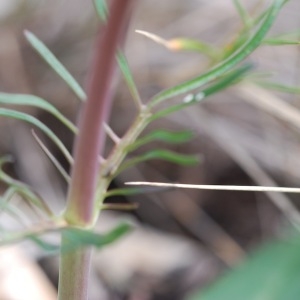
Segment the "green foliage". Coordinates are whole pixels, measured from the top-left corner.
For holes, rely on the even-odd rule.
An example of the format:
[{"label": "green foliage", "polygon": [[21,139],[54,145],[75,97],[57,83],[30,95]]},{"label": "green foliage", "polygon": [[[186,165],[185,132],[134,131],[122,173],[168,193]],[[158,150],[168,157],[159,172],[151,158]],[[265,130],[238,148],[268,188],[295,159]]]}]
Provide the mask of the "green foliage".
[{"label": "green foliage", "polygon": [[[23,226],[25,226],[24,224],[24,220],[26,220],[26,219],[23,212],[15,206],[10,203],[10,202],[14,195],[18,193],[18,189],[14,186],[10,186],[4,193],[0,198],[0,214],[4,213],[4,212],[11,216],[12,218]],[[1,227],[0,232],[3,231],[3,227],[2,229]]]},{"label": "green foliage", "polygon": [[74,133],[77,133],[77,129],[74,124],[67,119],[63,114],[51,104],[47,101],[39,97],[33,95],[23,94],[16,94],[0,93],[0,104],[14,105],[21,106],[23,105],[28,106],[39,108],[46,111],[50,113],[60,121]]},{"label": "green foliage", "polygon": [[267,45],[277,46],[286,45],[297,45],[300,43],[299,39],[300,33],[298,30],[297,32],[282,34],[277,36],[271,37],[264,39],[263,43]]},{"label": "green foliage", "polygon": [[[147,104],[143,104],[127,60],[121,49],[116,54],[117,61],[132,98],[138,109],[138,115],[126,134],[120,140],[115,139],[116,145],[106,161],[101,164],[101,168],[116,168],[111,177],[115,177],[123,171],[139,163],[155,159],[162,160],[181,165],[195,165],[199,159],[192,155],[180,154],[166,150],[156,149],[132,158],[127,158],[128,154],[144,145],[156,141],[174,144],[185,143],[193,137],[189,132],[172,132],[164,130],[154,131],[147,135],[140,137],[144,128],[155,120],[193,105],[198,105],[210,96],[244,80],[252,69],[252,64],[242,63],[257,47],[263,44],[276,45],[299,44],[298,36],[288,35],[266,38],[267,33],[274,22],[285,0],[274,0],[270,7],[256,17],[249,15],[239,0],[233,0],[243,24],[242,28],[233,42],[220,49],[199,41],[186,38],[178,38],[165,41],[156,36],[168,49],[178,51],[188,50],[206,55],[210,60],[212,68],[192,79],[165,90],[154,96]],[[196,300],[241,300],[279,300],[283,299],[292,300],[296,299],[300,292],[298,285],[300,273],[299,244],[294,237],[289,240],[268,245],[256,254],[247,262],[235,271],[226,275],[218,284],[194,295],[191,299]],[[59,217],[55,217],[44,201],[28,186],[10,177],[0,169],[0,180],[9,186],[1,199],[0,208],[12,214],[17,220],[22,218],[9,202],[15,194],[19,195],[33,207],[45,213],[50,222],[21,232],[2,235],[1,245],[10,244],[25,239],[30,239],[48,253],[56,253],[60,250],[64,253],[75,249],[89,246],[101,248],[112,243],[129,231],[129,225],[121,225],[106,234],[99,234],[90,229],[72,227]],[[61,77],[80,100],[84,101],[87,97],[84,91],[76,80],[54,55],[33,33],[26,31],[25,35],[29,43],[53,70]],[[25,105],[41,109],[50,113],[71,130],[76,135],[79,130],[62,113],[46,100],[32,95],[0,93],[0,104],[17,106]],[[6,108],[0,108],[0,116],[21,120],[35,126],[53,141],[72,165],[74,159],[59,138],[43,123],[29,114]],[[98,189],[101,199],[118,195],[133,195],[162,190],[159,188],[125,188],[107,191],[109,172],[104,172],[99,174],[104,175],[99,180]],[[281,85],[270,81],[256,80],[257,76],[251,79],[265,88],[299,94],[299,88]],[[71,178],[34,132],[35,138],[43,150],[69,184]],[[65,243],[61,246],[49,243],[44,239],[43,233],[56,232],[63,235]],[[94,0],[95,6],[101,21],[106,22],[108,10],[105,0]],[[159,104],[177,96],[184,97],[179,103],[173,103],[163,109],[159,109]],[[106,205],[99,201],[97,208],[103,209]],[[7,160],[1,160],[0,166]],[[111,161],[113,165],[105,164]]]},{"label": "green foliage", "polygon": [[[91,230],[85,230],[77,228],[69,227],[61,227],[63,228],[53,226],[39,231],[38,230],[32,231],[34,232],[28,231],[22,232],[18,234],[11,233],[7,233],[3,236],[1,240],[0,245],[4,245],[13,244],[20,241],[25,239],[30,240],[43,250],[48,254],[57,254],[61,251],[64,253],[70,252],[79,248],[88,246],[92,246],[99,249],[114,242],[126,234],[130,231],[132,227],[128,224],[123,223],[117,226],[110,231],[104,234],[100,234]],[[68,242],[61,246],[47,241],[41,236],[46,233],[59,233],[63,234]]]},{"label": "green foliage", "polygon": [[205,73],[191,80],[187,81],[172,88],[165,90],[157,95],[152,99],[151,106],[155,106],[163,101],[171,98],[191,91],[202,86],[224,74],[235,66],[242,61],[260,45],[268,31],[272,25],[284,2],[284,0],[275,0],[271,6],[267,11],[266,17],[259,28],[253,36],[235,52],[222,62]]},{"label": "green foliage", "polygon": [[[201,93],[205,98],[224,90],[229,87],[243,80],[244,76],[252,69],[252,65],[250,64],[245,64],[240,67],[238,67],[227,73],[218,80],[203,90]],[[197,95],[194,97],[197,98]]]},{"label": "green foliage", "polygon": [[34,34],[28,31],[24,32],[26,38],[31,45],[37,52],[60,77],[64,80],[79,99],[83,101],[87,99],[85,93],[81,87],[75,79],[69,72],[46,46],[42,41],[37,38]]},{"label": "green foliage", "polygon": [[151,160],[161,160],[168,161],[175,164],[187,166],[188,165],[194,165],[199,162],[199,158],[195,156],[181,154],[166,150],[152,150],[140,156],[130,159],[129,159],[121,165],[117,173],[118,174],[131,167],[139,163],[144,162]]},{"label": "green foliage", "polygon": [[159,187],[135,187],[133,188],[123,188],[113,189],[108,191],[105,196],[106,198],[110,197],[119,196],[126,196],[135,195],[139,194],[144,195],[148,193],[153,193],[163,191],[169,188]]},{"label": "green foliage", "polygon": [[150,119],[151,122],[155,120],[166,116],[170,114],[196,104],[203,101],[213,94],[223,91],[227,88],[243,80],[247,73],[251,70],[252,66],[251,64],[245,64],[229,72],[228,72],[219,79],[215,81],[201,92],[194,94],[189,94],[183,99],[183,103],[178,104],[167,107],[166,109],[160,110],[152,115]]},{"label": "green foliage", "polygon": [[127,148],[128,151],[132,151],[135,150],[140,147],[151,142],[160,140],[161,141],[168,143],[174,144],[178,144],[186,142],[190,140],[193,136],[193,135],[190,131],[172,132],[164,130],[157,130],[143,137],[138,139]]},{"label": "green foliage", "polygon": [[52,218],[53,214],[48,206],[43,200],[43,199],[33,192],[29,186],[24,183],[17,180],[13,178],[6,174],[3,170],[3,165],[7,163],[11,163],[12,159],[9,157],[4,157],[0,159],[0,180],[5,183],[10,187],[5,193],[2,198],[2,202],[3,204],[8,203],[8,202],[14,194],[18,194],[24,198],[30,206],[32,206],[36,207],[40,209],[49,216]]},{"label": "green foliage", "polygon": [[35,126],[41,130],[43,132],[54,142],[64,155],[69,162],[72,163],[73,159],[71,155],[65,146],[59,138],[45,125],[40,121],[34,117],[25,113],[9,109],[4,108],[0,108],[0,116],[5,117],[16,119],[23,121]]},{"label": "green foliage", "polygon": [[114,242],[123,236],[131,230],[131,226],[127,224],[119,224],[117,227],[105,234],[99,234],[94,232],[90,230],[84,230],[80,229],[72,228],[63,229],[62,233],[65,237],[69,244],[65,244],[62,251],[71,251],[76,248],[87,246],[93,246],[99,249]]},{"label": "green foliage", "polygon": [[240,17],[243,23],[244,27],[248,29],[251,28],[252,22],[251,18],[248,13],[246,9],[243,6],[240,1],[241,0],[233,0],[233,2]]},{"label": "green foliage", "polygon": [[284,240],[268,244],[254,254],[243,264],[232,271],[226,274],[215,284],[205,290],[199,292],[188,299],[192,300],[282,300],[299,300],[300,288],[299,282],[300,278],[300,257],[299,252],[300,250],[299,235],[297,235]]},{"label": "green foliage", "polygon": [[124,54],[120,51],[119,51],[117,55],[117,59],[118,63],[120,69],[131,94],[131,95],[133,99],[139,108],[141,105],[141,101],[140,96],[134,81],[133,76],[131,72],[129,67],[128,62]]}]

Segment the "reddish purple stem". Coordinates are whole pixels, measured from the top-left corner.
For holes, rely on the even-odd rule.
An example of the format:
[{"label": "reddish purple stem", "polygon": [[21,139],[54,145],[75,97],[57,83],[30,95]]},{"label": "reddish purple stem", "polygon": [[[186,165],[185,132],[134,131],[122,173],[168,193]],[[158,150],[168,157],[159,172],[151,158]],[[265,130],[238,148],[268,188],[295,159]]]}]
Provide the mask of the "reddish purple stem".
[{"label": "reddish purple stem", "polygon": [[88,89],[88,98],[82,109],[79,121],[79,133],[75,141],[74,152],[74,164],[71,175],[72,178],[69,190],[65,218],[71,224],[88,226],[92,224],[94,220],[95,208],[95,194],[99,171],[99,155],[102,151],[104,147],[105,135],[103,128],[103,124],[109,117],[112,100],[111,82],[116,66],[115,54],[117,49],[124,41],[131,13],[134,0],[115,0],[111,2],[108,21],[101,36],[97,38],[95,58],[92,67],[90,82]]}]

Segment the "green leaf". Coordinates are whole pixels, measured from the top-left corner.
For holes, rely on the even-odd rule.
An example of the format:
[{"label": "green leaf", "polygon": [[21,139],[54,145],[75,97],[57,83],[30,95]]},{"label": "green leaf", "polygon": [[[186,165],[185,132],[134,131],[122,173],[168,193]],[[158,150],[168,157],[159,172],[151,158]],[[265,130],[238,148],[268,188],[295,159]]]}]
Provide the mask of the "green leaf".
[{"label": "green leaf", "polygon": [[103,210],[113,210],[130,211],[135,210],[139,207],[138,203],[104,203],[106,204],[102,204],[100,209]]},{"label": "green leaf", "polygon": [[194,294],[189,300],[280,300],[299,300],[300,288],[299,282],[300,278],[300,258],[299,254],[300,250],[299,235],[297,235],[285,240],[272,243],[264,247],[252,255],[248,261],[236,269],[226,274],[216,283],[204,290]]},{"label": "green leaf", "polygon": [[127,224],[120,224],[110,232],[105,234],[100,234],[93,232],[89,230],[83,230],[74,228],[70,228],[64,229],[62,233],[64,237],[68,242],[62,245],[62,251],[69,251],[79,247],[89,246],[93,246],[97,248],[101,248],[102,247],[110,244],[114,242],[123,236],[131,230],[131,226]]},{"label": "green leaf", "polygon": [[197,163],[198,163],[199,159],[197,157],[190,155],[185,155],[166,150],[153,150],[137,158],[136,158],[139,162],[144,161],[155,159],[165,160],[170,162],[182,165],[193,165]]},{"label": "green leaf", "polygon": [[[229,72],[220,78],[220,80],[214,83],[208,87],[204,89],[201,93],[201,95],[205,98],[219,92],[219,91],[224,90],[230,86],[231,86],[237,83],[243,79],[244,77],[253,67],[251,64],[244,64],[244,65]],[[195,97],[196,99],[197,95],[197,93]]]},{"label": "green leaf", "polygon": [[10,186],[0,198],[0,214],[4,212],[6,212],[23,226],[25,226],[24,222],[22,221],[26,219],[26,217],[22,210],[19,210],[18,207],[14,206],[10,204],[10,201],[15,194],[17,194],[17,189],[14,187]]},{"label": "green leaf", "polygon": [[9,187],[1,197],[0,204],[1,202],[0,207],[0,212],[4,211],[9,204],[9,202],[13,196],[16,192],[16,189],[13,187]]},{"label": "green leaf", "polygon": [[[6,231],[1,237],[0,246],[13,244],[25,240],[30,240],[32,241],[43,250],[47,252],[47,254],[57,254],[60,252],[67,253],[81,247],[91,246],[95,247],[99,249],[116,241],[122,237],[130,231],[132,227],[128,224],[121,224],[116,227],[107,233],[101,234],[94,232],[90,230],[84,230],[70,227],[66,228],[57,227],[53,224],[49,227],[43,227],[43,225],[39,228],[38,224],[31,230],[15,233],[9,233]],[[57,245],[47,241],[43,237],[43,235],[49,233],[60,233],[64,235],[65,239],[64,245]]]},{"label": "green leaf", "polygon": [[183,94],[200,87],[217,78],[221,76],[243,60],[255,50],[259,46],[272,25],[284,2],[284,0],[275,0],[272,5],[268,10],[268,12],[264,20],[259,28],[253,36],[242,46],[234,53],[222,62],[205,73],[191,80],[187,81],[172,88],[163,91],[154,97],[151,102],[152,107],[157,105],[163,101],[176,96]]},{"label": "green leaf", "polygon": [[82,88],[75,79],[69,72],[62,64],[46,46],[43,42],[36,37],[32,32],[25,30],[24,34],[27,40],[31,45],[38,53],[48,64],[67,84],[71,89],[77,96],[82,101],[86,100],[86,95],[83,89]]},{"label": "green leaf", "polygon": [[263,43],[267,45],[277,46],[288,45],[299,45],[300,43],[300,41],[298,40],[293,40],[278,38],[268,38],[264,40]]},{"label": "green leaf", "polygon": [[[187,101],[189,102],[185,102],[170,106],[165,109],[159,111],[155,113],[149,118],[149,122],[151,122],[157,119],[162,118],[168,115],[173,113],[184,109],[196,103],[194,102],[196,101]],[[186,100],[188,96],[189,97],[193,100],[194,100],[194,95],[190,94],[185,97]],[[204,99],[205,98],[201,99],[204,100]]]},{"label": "green leaf", "polygon": [[190,131],[172,132],[164,130],[157,130],[137,140],[127,148],[127,151],[132,151],[150,142],[159,140],[168,143],[174,144],[178,144],[186,142],[190,140],[193,136],[193,135]]},{"label": "green leaf", "polygon": [[94,4],[96,9],[96,11],[98,15],[103,22],[106,22],[108,13],[108,9],[107,4],[105,0],[94,0]]},{"label": "green leaf", "polygon": [[133,98],[138,107],[142,106],[141,105],[141,99],[138,91],[136,86],[131,72],[126,58],[124,54],[120,51],[119,51],[117,55],[117,61],[120,68],[123,76],[131,94],[131,95]]},{"label": "green leaf", "polygon": [[38,128],[48,136],[57,146],[62,152],[68,161],[71,163],[73,162],[73,159],[71,155],[59,138],[45,125],[37,119],[34,117],[25,113],[9,109],[1,108],[0,109],[0,116],[16,119],[24,121],[37,127]]},{"label": "green leaf", "polygon": [[274,46],[281,45],[297,45],[300,43],[299,39],[300,35],[300,31],[298,30],[294,32],[291,32],[267,38],[266,37],[263,41],[264,44],[269,45],[276,45]]},{"label": "green leaf", "polygon": [[106,192],[105,196],[106,198],[110,197],[119,196],[129,196],[138,194],[142,194],[144,190],[143,188],[119,188],[121,189],[116,189],[110,190],[107,192]]},{"label": "green leaf", "polygon": [[252,20],[250,16],[246,10],[241,3],[240,0],[233,0],[233,2],[236,8],[237,12],[238,12],[241,19],[245,28],[250,28],[252,23]]},{"label": "green leaf", "polygon": [[139,187],[135,188],[122,188],[109,190],[105,195],[106,198],[110,197],[119,196],[128,196],[140,194],[144,194],[158,192],[165,190],[169,188],[159,187]]},{"label": "green leaf", "polygon": [[45,100],[39,97],[33,95],[23,94],[16,94],[0,93],[0,104],[19,105],[26,105],[34,107],[40,108],[50,113],[54,116],[59,120],[74,133],[77,133],[77,129],[75,125],[71,122],[64,116],[62,115],[58,109],[57,109],[51,104]]},{"label": "green leaf", "polygon": [[119,239],[129,232],[132,227],[127,224],[121,224],[109,232],[105,234],[101,234],[94,232],[90,230],[85,230],[74,228],[65,228],[60,230],[64,238],[64,242],[61,246],[50,243],[41,238],[39,235],[33,234],[28,234],[26,238],[31,240],[38,246],[49,254],[56,254],[60,252],[67,253],[74,250],[82,247],[91,246],[95,247],[99,249],[107,245],[111,244]]},{"label": "green leaf", "polygon": [[251,70],[252,66],[251,64],[245,64],[238,68],[237,68],[221,77],[220,79],[206,88],[201,92],[194,94],[190,94],[185,97],[183,103],[171,106],[163,110],[159,111],[155,113],[151,116],[150,121],[151,122],[159,118],[161,118],[192,105],[196,104],[202,101],[208,97],[237,83],[244,78],[245,74]]},{"label": "green leaf", "polygon": [[30,235],[26,238],[28,239],[35,243],[37,246],[48,254],[53,254],[51,255],[58,254],[60,251],[60,246],[58,245],[53,244],[49,242],[47,242],[42,238],[38,236],[32,235]]},{"label": "green leaf", "polygon": [[[31,190],[30,186],[11,177],[4,172],[2,168],[3,164],[11,161],[8,161],[5,157],[0,159],[0,180],[9,185],[12,190],[9,189],[10,193],[15,192],[13,193],[18,193],[25,200],[26,200],[29,205],[31,205],[35,206],[39,208],[43,211],[49,216],[53,216],[53,214],[51,210],[43,199],[39,197],[36,193]],[[8,197],[9,194],[5,196]]]},{"label": "green leaf", "polygon": [[187,155],[181,154],[166,150],[154,150],[146,153],[142,155],[128,160],[122,164],[116,173],[116,175],[120,174],[122,172],[126,169],[131,167],[139,163],[155,159],[158,160],[162,160],[171,162],[176,164],[183,165],[194,165],[198,163],[199,162],[199,158],[193,155]]}]

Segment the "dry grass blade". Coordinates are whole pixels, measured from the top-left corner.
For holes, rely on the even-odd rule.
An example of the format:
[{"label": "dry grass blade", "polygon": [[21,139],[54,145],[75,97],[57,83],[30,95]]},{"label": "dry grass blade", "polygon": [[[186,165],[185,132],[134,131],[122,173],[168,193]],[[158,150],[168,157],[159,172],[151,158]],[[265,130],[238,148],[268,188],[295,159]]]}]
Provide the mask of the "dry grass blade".
[{"label": "dry grass blade", "polygon": [[[262,192],[273,193],[300,193],[300,188],[277,187],[267,186],[250,186],[220,185],[201,185],[173,183],[153,182],[149,182],[127,182],[124,184],[131,185],[135,185],[140,186],[144,185],[149,186],[174,188],[187,189],[212,190],[227,191]],[[278,198],[273,198],[272,196],[273,201],[276,205],[288,218],[297,228],[300,228],[300,215],[298,211],[290,201],[286,198],[281,198],[278,202]]]},{"label": "dry grass blade", "polygon": [[173,183],[151,182],[144,182],[140,181],[142,182],[127,182],[124,184],[131,185],[143,185],[159,187],[181,188],[188,189],[197,189],[210,190],[233,191],[241,191],[264,192],[268,192],[291,193],[300,193],[300,188],[279,187],[265,186],[249,186],[227,185],[207,185],[187,184]]}]

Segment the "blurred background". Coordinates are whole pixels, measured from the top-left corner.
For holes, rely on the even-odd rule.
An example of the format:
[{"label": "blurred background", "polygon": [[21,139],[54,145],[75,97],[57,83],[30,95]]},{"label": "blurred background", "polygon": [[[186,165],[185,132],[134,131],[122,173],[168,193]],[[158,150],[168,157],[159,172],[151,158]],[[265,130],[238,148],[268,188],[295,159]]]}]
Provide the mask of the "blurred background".
[{"label": "blurred background", "polygon": [[[293,217],[298,218],[296,196],[269,193],[201,191],[197,190],[170,190],[159,193],[113,198],[107,200],[116,203],[138,202],[140,207],[132,212],[103,212],[99,221],[99,230],[105,230],[125,219],[135,224],[135,231],[103,251],[95,252],[91,282],[92,290],[91,299],[135,299],[139,300],[186,299],[194,291],[211,283],[227,270],[233,268],[262,243],[281,235]],[[198,155],[201,159],[198,165],[191,167],[180,167],[170,163],[158,161],[143,163],[121,174],[113,183],[113,187],[122,187],[125,181],[156,181],[201,184],[298,186],[300,177],[299,100],[297,95],[271,91],[254,84],[242,84],[210,98],[205,102],[155,122],[146,132],[159,128],[174,130],[192,130],[194,137],[191,142],[170,149],[181,153]],[[33,94],[48,100],[72,120],[76,120],[80,103],[66,85],[44,62],[27,43],[23,35],[25,29],[30,30],[42,40],[83,86],[85,87],[93,50],[94,39],[99,27],[99,20],[95,13],[92,1],[68,0],[0,0],[0,92]],[[185,52],[172,52],[135,32],[136,29],[146,30],[167,39],[183,37],[204,41],[216,47],[222,47],[233,40],[242,26],[239,16],[231,0],[139,0],[128,35],[126,55],[142,99],[146,101],[157,92],[200,74],[210,66],[207,58],[199,53]],[[31,126],[0,117],[0,155],[12,154],[15,161],[8,171],[17,178],[32,186],[57,213],[63,208],[67,186],[32,138]],[[272,74],[272,80],[291,86],[297,86],[299,82],[299,45],[273,46],[265,45],[247,59],[255,66],[255,71]],[[9,248],[8,252],[16,251],[37,273],[37,281],[43,278],[42,293],[52,295],[55,291],[58,273],[58,261],[56,257],[49,257],[27,244],[20,248]],[[136,110],[123,80],[116,80],[114,105],[110,123],[117,134],[122,136],[134,118]],[[282,11],[270,35],[299,31],[299,1],[291,0]],[[34,115],[49,126],[71,150],[74,137],[49,114],[24,106],[23,110]],[[241,0],[250,13],[260,12],[268,1]],[[35,299],[30,296],[7,294],[7,285],[0,284],[4,291],[0,299]],[[46,144],[68,171],[68,165],[56,148],[45,139]],[[3,216],[1,223],[12,222],[11,227],[15,226],[12,220]],[[148,148],[162,148],[166,145],[153,143]],[[108,139],[107,151],[113,146]],[[3,255],[8,255],[4,248]]]}]

